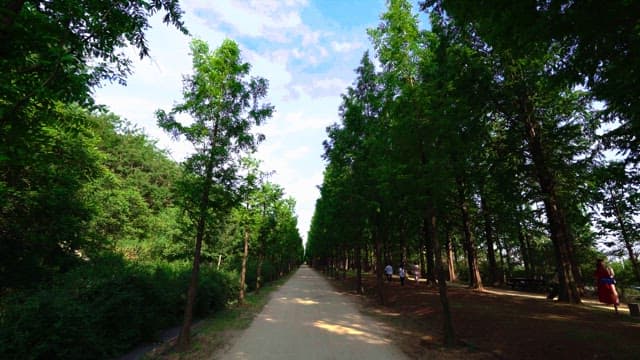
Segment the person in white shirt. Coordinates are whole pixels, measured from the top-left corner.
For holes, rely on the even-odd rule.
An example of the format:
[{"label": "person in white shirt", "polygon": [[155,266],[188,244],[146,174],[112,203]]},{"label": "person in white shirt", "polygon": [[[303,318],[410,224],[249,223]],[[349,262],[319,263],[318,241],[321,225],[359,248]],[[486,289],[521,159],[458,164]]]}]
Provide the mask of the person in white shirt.
[{"label": "person in white shirt", "polygon": [[393,270],[392,266],[389,263],[384,269],[386,276],[388,281],[391,282],[392,278]]},{"label": "person in white shirt", "polygon": [[399,268],[399,274],[401,285],[402,287],[404,284],[404,282],[406,275],[404,267],[401,265]]}]

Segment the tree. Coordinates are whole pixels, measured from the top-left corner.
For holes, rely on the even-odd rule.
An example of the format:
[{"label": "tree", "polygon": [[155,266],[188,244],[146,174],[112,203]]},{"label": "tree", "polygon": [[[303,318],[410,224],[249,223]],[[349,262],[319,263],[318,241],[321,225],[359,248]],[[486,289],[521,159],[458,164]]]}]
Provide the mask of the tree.
[{"label": "tree", "polygon": [[630,171],[624,163],[613,162],[596,169],[594,173],[595,180],[600,183],[597,187],[598,194],[594,197],[596,209],[600,209],[601,216],[597,224],[602,230],[603,235],[607,237],[605,245],[617,252],[621,250],[626,252],[631,263],[636,281],[640,281],[640,267],[636,247],[640,230],[638,223],[634,219],[640,212],[638,193],[638,185],[636,181],[630,181],[633,177],[628,174]]},{"label": "tree", "polygon": [[2,162],[9,165],[0,167],[0,183],[0,239],[0,260],[3,264],[0,268],[0,289],[29,287],[38,282],[50,279],[51,275],[69,270],[79,259],[76,253],[99,248],[100,244],[84,236],[84,225],[92,219],[95,211],[87,200],[90,181],[103,175],[103,169],[100,162],[102,155],[97,149],[98,139],[94,133],[90,114],[77,106],[58,105],[55,110],[57,122],[47,125],[42,124],[31,131],[31,138],[21,143],[19,149],[14,149],[18,155]]},{"label": "tree", "polygon": [[[572,89],[575,83],[557,75],[565,55],[571,51],[552,36],[533,36],[535,32],[547,33],[545,16],[533,2],[503,2],[504,8],[445,0],[441,1],[426,1],[425,7],[432,6],[449,11],[455,24],[473,37],[475,46],[478,50],[491,56],[495,65],[494,86],[501,93],[496,98],[494,110],[508,121],[510,127],[525,145],[525,157],[531,164],[531,173],[538,185],[540,199],[544,206],[548,222],[550,237],[554,246],[560,282],[560,297],[561,301],[580,302],[578,287],[581,280],[580,272],[577,266],[574,231],[576,227],[572,217],[580,211],[572,206],[570,199],[576,195],[577,189],[571,187],[571,178],[563,176],[575,174],[581,149],[579,145],[583,139],[574,129],[579,126],[587,134],[592,133],[593,124],[587,109],[588,94]],[[512,32],[512,24],[520,31]]]},{"label": "tree", "polygon": [[[376,260],[376,269],[377,289],[380,302],[384,303],[382,269],[383,255],[382,246],[388,234],[388,222],[383,214],[388,214],[391,191],[389,181],[390,175],[387,150],[389,134],[385,131],[389,127],[382,113],[382,97],[379,79],[368,53],[364,53],[360,65],[356,70],[357,79],[343,96],[343,102],[340,108],[342,127],[336,124],[328,129],[329,141],[325,141],[325,157],[329,162],[321,190],[321,196],[324,201],[324,214],[318,214],[318,220],[323,219],[327,227],[319,234],[310,237],[318,236],[336,239],[336,248],[346,244],[339,239],[351,239],[358,253],[363,244],[366,232],[371,234]],[[361,289],[361,281],[359,277],[357,288]]]},{"label": "tree", "polygon": [[[384,211],[378,221],[388,221],[380,233],[385,236],[384,241],[388,241],[386,236],[394,230],[389,227],[393,224],[400,227],[407,226],[408,222],[400,219],[405,211],[424,213],[427,207],[423,185],[420,181],[424,180],[425,152],[419,125],[424,118],[424,108],[418,100],[418,63],[423,51],[423,33],[419,30],[417,15],[413,14],[411,4],[404,0],[392,0],[387,3],[387,9],[381,16],[378,26],[367,31],[376,51],[376,55],[381,63],[383,71],[379,74],[381,85],[381,95],[380,125],[376,130],[381,132],[375,138],[374,146],[378,149],[379,159],[385,161],[378,161],[379,170],[378,174],[383,175],[379,181],[380,193],[386,196],[381,198]],[[424,229],[422,243],[426,245],[428,266],[427,275],[433,281],[433,246],[429,243],[426,229],[428,221],[426,215],[423,220]],[[413,189],[416,193],[406,196],[400,195],[398,201],[393,201],[400,188]],[[406,131],[412,126],[416,127],[414,132]],[[418,253],[421,259],[422,249],[418,249]],[[415,182],[405,181],[415,177]],[[401,232],[409,229],[395,229]]]},{"label": "tree", "polygon": [[[220,216],[226,214],[231,205],[231,191],[235,185],[238,156],[245,151],[255,151],[257,145],[264,137],[249,132],[254,125],[259,125],[272,115],[273,107],[260,101],[266,96],[268,85],[266,80],[262,78],[246,79],[250,70],[250,64],[241,61],[240,51],[236,43],[226,39],[217,50],[211,51],[206,43],[200,40],[193,40],[191,46],[194,74],[186,76],[183,94],[184,102],[175,106],[169,114],[161,110],[157,110],[158,124],[177,138],[182,135],[195,146],[196,152],[184,163],[185,177],[190,186],[183,188],[183,193],[185,209],[189,211],[195,227],[196,235],[192,275],[189,286],[184,322],[178,341],[179,346],[184,349],[189,345],[193,306],[196,294],[202,244],[213,214]],[[175,115],[181,113],[187,113],[194,119],[193,125],[185,126],[176,120]]]},{"label": "tree", "polygon": [[186,33],[181,17],[182,13],[176,1],[82,1],[60,0],[48,1],[26,0],[10,0],[0,3],[0,199],[0,236],[3,240],[2,253],[12,259],[5,267],[21,275],[21,286],[68,268],[77,251],[86,250],[89,240],[81,238],[85,223],[92,219],[93,211],[83,192],[85,185],[95,178],[101,177],[96,142],[89,114],[84,107],[92,104],[91,90],[103,81],[123,81],[130,72],[130,61],[121,50],[131,44],[143,58],[149,54],[145,34],[149,27],[148,18],[156,12],[166,12],[165,23],[169,23]]},{"label": "tree", "polygon": [[259,162],[249,158],[243,161],[247,171],[244,182],[240,192],[243,198],[242,203],[237,209],[240,220],[240,226],[242,227],[243,249],[240,278],[240,290],[238,300],[239,304],[243,304],[245,296],[246,277],[247,269],[247,261],[249,254],[249,243],[253,230],[258,226],[257,211],[258,206],[256,196],[266,175],[258,170]]},{"label": "tree", "polygon": [[259,215],[256,250],[257,254],[256,281],[256,291],[259,291],[263,283],[263,267],[265,258],[270,251],[277,240],[275,232],[278,222],[277,213],[278,201],[283,195],[283,189],[276,185],[267,182],[263,184],[256,195],[257,211]]},{"label": "tree", "polygon": [[98,149],[104,154],[102,164],[105,170],[102,176],[92,180],[88,185],[87,193],[92,194],[86,199],[95,213],[85,226],[84,233],[87,237],[101,243],[102,247],[111,251],[115,249],[130,258],[154,258],[175,259],[176,254],[171,251],[171,240],[177,229],[174,201],[173,187],[179,175],[179,165],[169,158],[166,152],[158,149],[155,143],[140,130],[113,114],[101,114],[94,118],[95,135],[99,138]]},{"label": "tree", "polygon": [[130,71],[131,62],[121,50],[130,45],[137,49],[141,58],[150,55],[144,32],[150,28],[148,18],[160,11],[166,12],[163,22],[173,25],[186,34],[186,29],[181,19],[182,12],[177,1],[158,0],[150,1],[127,1],[119,0],[110,2],[61,0],[51,1],[23,0],[4,1],[0,8],[0,93],[4,94],[0,106],[0,124],[24,124],[25,109],[48,110],[56,101],[90,103],[90,89],[104,80],[124,82]]}]

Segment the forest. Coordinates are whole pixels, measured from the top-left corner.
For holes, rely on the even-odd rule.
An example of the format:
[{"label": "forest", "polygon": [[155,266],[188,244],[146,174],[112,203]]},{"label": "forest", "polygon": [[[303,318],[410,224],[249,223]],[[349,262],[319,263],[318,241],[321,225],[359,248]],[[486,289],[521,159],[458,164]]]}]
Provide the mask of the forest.
[{"label": "forest", "polygon": [[[141,59],[150,55],[145,36],[152,14],[162,13],[166,24],[188,35],[177,1],[3,1],[0,6],[0,236],[0,359],[62,358],[66,359],[113,358],[144,341],[154,340],[158,331],[183,323],[179,345],[187,347],[192,319],[201,318],[233,304],[241,304],[247,291],[254,291],[294,270],[303,260],[303,246],[294,210],[295,203],[252,156],[264,137],[254,129],[271,118],[274,108],[263,100],[268,92],[268,80],[251,74],[251,65],[243,61],[238,45],[229,39],[213,50],[205,41],[192,40],[193,73],[174,86],[183,89],[183,99],[171,109],[157,109],[156,122],[174,137],[188,140],[197,150],[183,161],[176,162],[139,128],[93,101],[93,89],[111,81],[125,84],[133,63],[121,50],[126,47],[136,48]],[[175,119],[180,114],[188,114],[194,120],[188,126]]]},{"label": "forest", "polygon": [[363,272],[374,272],[378,302],[385,304],[383,266],[417,264],[421,275],[438,287],[443,310],[445,343],[451,334],[446,283],[459,282],[479,291],[487,286],[500,286],[517,277],[549,281],[557,276],[560,302],[578,305],[592,288],[596,259],[607,259],[614,270],[621,295],[640,287],[639,241],[640,183],[640,1],[497,0],[425,0],[414,10],[409,0],[388,0],[377,25],[368,29],[371,49],[363,54],[351,85],[343,92],[336,123],[328,127],[323,156],[326,167],[305,247],[298,229],[294,201],[253,156],[264,139],[258,127],[272,119],[275,109],[268,101],[268,74],[253,74],[237,43],[230,39],[212,47],[203,40],[191,40],[192,72],[174,86],[183,90],[171,109],[159,109],[149,116],[171,136],[193,144],[194,153],[177,162],[141,129],[94,100],[95,89],[108,83],[126,84],[133,62],[124,49],[134,49],[139,58],[150,57],[147,35],[150,17],[160,13],[166,26],[189,35],[178,0],[51,1],[9,0],[0,2],[0,359],[79,358],[115,358],[141,342],[152,340],[160,330],[182,323],[178,346],[187,349],[193,321],[244,301],[246,294],[295,270],[303,261],[335,277],[356,276],[355,291],[363,293]]},{"label": "forest", "polygon": [[[324,146],[325,172],[309,233],[306,256],[313,266],[340,277],[352,270],[357,278],[355,291],[362,292],[362,272],[376,271],[379,302],[384,303],[382,267],[418,264],[424,277],[439,284],[443,305],[447,309],[445,280],[464,282],[474,289],[503,284],[514,276],[550,281],[557,274],[561,302],[580,303],[588,286],[593,291],[595,259],[609,259],[616,272],[620,292],[640,284],[638,249],[640,96],[639,1],[491,1],[427,0],[415,11],[407,0],[392,0],[377,25],[367,31],[374,51],[364,53],[351,86],[343,93],[338,122],[328,128]],[[428,16],[429,24],[421,26],[417,10]]]}]

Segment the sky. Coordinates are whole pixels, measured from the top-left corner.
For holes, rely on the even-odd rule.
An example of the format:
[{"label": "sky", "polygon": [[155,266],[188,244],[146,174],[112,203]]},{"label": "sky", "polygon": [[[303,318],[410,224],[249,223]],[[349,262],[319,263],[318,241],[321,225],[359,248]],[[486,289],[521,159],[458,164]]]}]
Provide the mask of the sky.
[{"label": "sky", "polygon": [[[268,102],[275,106],[275,115],[255,131],[267,136],[254,156],[262,161],[261,170],[274,172],[270,181],[283,187],[287,196],[295,199],[300,234],[305,241],[322,181],[325,164],[321,157],[323,150],[322,142],[326,139],[326,127],[339,121],[338,112],[342,94],[355,79],[355,71],[364,52],[368,49],[373,53],[366,29],[379,25],[379,17],[385,10],[385,0],[181,0],[180,4],[185,13],[183,18],[191,36],[184,35],[174,28],[162,23],[160,15],[151,19],[152,28],[146,33],[151,57],[140,60],[133,49],[125,49],[134,63],[134,72],[127,80],[127,85],[107,84],[95,91],[94,96],[97,103],[105,105],[114,113],[134,124],[157,142],[159,148],[168,150],[174,160],[181,161],[193,151],[186,140],[175,141],[157,127],[154,114],[157,109],[169,111],[173,105],[182,101],[182,76],[192,72],[189,44],[192,37],[205,40],[213,50],[227,38],[236,41],[240,47],[243,60],[251,64],[251,75],[266,78],[269,82]],[[414,13],[418,9],[414,1]]]}]

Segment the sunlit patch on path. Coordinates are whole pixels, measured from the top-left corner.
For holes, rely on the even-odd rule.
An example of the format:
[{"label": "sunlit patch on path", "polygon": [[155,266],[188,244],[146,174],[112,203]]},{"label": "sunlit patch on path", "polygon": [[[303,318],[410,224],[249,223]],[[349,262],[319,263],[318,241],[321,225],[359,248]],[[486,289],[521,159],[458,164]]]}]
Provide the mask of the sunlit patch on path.
[{"label": "sunlit patch on path", "polygon": [[317,327],[339,335],[343,335],[356,336],[361,340],[368,343],[373,344],[388,344],[391,342],[387,339],[385,339],[368,332],[362,331],[354,327],[337,324],[333,324],[323,321],[316,321],[313,325]]}]

